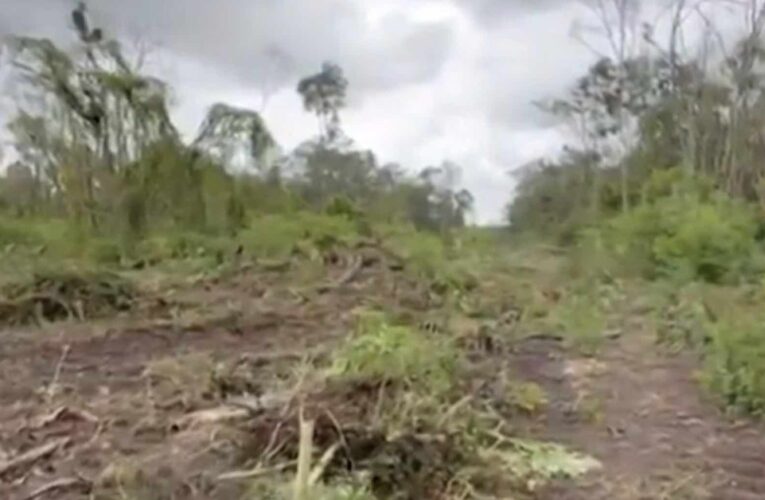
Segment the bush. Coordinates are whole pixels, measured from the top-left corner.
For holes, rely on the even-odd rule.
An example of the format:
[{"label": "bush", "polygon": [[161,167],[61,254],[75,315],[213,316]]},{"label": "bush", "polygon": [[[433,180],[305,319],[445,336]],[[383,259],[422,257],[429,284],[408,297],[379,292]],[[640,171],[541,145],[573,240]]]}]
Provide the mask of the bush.
[{"label": "bush", "polygon": [[356,219],[360,214],[360,212],[351,200],[342,196],[336,196],[331,198],[329,202],[326,205],[324,211],[327,215],[345,217],[349,219]]},{"label": "bush", "polygon": [[759,416],[765,412],[765,322],[763,317],[743,314],[729,315],[729,317],[710,327],[710,342],[707,348],[702,379],[707,388],[722,398],[723,403],[729,408]]},{"label": "bush", "polygon": [[354,336],[336,353],[332,369],[334,375],[354,379],[375,380],[384,383],[397,383],[432,394],[440,394],[450,389],[454,383],[456,366],[456,354],[453,348],[445,342],[438,341],[408,327],[390,325],[381,313],[367,313],[361,316]]},{"label": "bush", "polygon": [[88,259],[99,264],[118,264],[121,262],[123,254],[121,247],[116,241],[106,238],[98,238],[100,239],[95,239],[88,245],[86,255]]},{"label": "bush", "polygon": [[183,259],[203,257],[213,257],[218,258],[225,254],[233,251],[233,244],[229,239],[192,232],[179,232],[161,236],[154,236],[146,239],[139,243],[137,247],[138,256],[149,261],[162,261],[174,259]]},{"label": "bush", "polygon": [[423,232],[404,226],[387,226],[378,229],[386,243],[395,253],[399,255],[417,272],[428,278],[439,278],[447,269],[447,253],[443,240],[435,234]]},{"label": "bush", "polygon": [[300,242],[307,241],[316,246],[323,247],[339,241],[349,243],[357,238],[356,224],[345,216],[333,216],[303,212],[296,212],[291,214],[277,215],[268,215],[257,218],[253,221],[249,228],[240,233],[239,240],[247,252],[258,257],[274,258],[285,257],[292,253]]},{"label": "bush", "polygon": [[0,220],[0,247],[5,247],[9,245],[38,245],[43,243],[42,238],[27,221],[4,218]]},{"label": "bush", "polygon": [[607,325],[607,318],[597,297],[582,294],[573,296],[556,307],[553,316],[559,327],[563,329],[567,342],[587,355],[594,355],[602,343]]},{"label": "bush", "polygon": [[649,277],[666,276],[679,276],[713,282],[720,282],[727,278],[739,276],[751,265],[755,249],[757,227],[753,211],[744,205],[718,194],[705,202],[694,196],[679,196],[660,199],[654,203],[643,205],[628,213],[618,216],[608,223],[606,230],[608,244],[626,261],[644,261]]}]

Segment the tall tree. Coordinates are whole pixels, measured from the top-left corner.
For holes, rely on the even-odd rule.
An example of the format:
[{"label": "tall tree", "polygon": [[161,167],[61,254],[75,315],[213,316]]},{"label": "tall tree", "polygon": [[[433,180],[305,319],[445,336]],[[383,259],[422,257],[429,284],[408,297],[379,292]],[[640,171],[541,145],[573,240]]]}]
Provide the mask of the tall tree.
[{"label": "tall tree", "polygon": [[348,82],[344,75],[342,68],[336,64],[326,61],[322,66],[321,71],[300,80],[297,90],[302,97],[305,109],[316,114],[318,120],[320,137],[326,142],[330,142],[338,138],[340,131],[340,119],[339,112],[346,104],[346,98]]},{"label": "tall tree", "polygon": [[212,105],[201,125],[197,136],[192,146],[204,151],[225,164],[231,164],[237,156],[244,156],[245,166],[251,167],[261,173],[267,173],[273,165],[277,151],[276,142],[259,114],[251,110],[235,107],[222,103]]}]

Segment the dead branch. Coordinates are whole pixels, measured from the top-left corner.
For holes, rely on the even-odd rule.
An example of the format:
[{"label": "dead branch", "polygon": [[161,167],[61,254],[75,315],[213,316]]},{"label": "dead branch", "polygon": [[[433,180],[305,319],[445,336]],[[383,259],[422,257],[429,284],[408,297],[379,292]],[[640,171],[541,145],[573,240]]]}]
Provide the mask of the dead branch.
[{"label": "dead branch", "polygon": [[233,471],[221,474],[216,477],[216,481],[240,480],[251,479],[284,471],[285,470],[294,466],[297,462],[296,460],[292,460],[274,466],[266,468],[259,466],[250,470],[245,470]]},{"label": "dead branch", "polygon": [[48,387],[47,394],[48,400],[52,399],[55,395],[56,390],[60,376],[63,365],[69,353],[71,345],[67,344],[62,347],[62,351],[61,356],[56,366],[53,379]]},{"label": "dead branch", "polygon": [[31,429],[40,429],[46,427],[52,423],[66,417],[74,418],[78,420],[89,422],[94,424],[99,423],[98,417],[86,411],[75,409],[65,406],[61,406],[52,412],[42,416],[32,425]]},{"label": "dead branch", "polygon": [[10,472],[27,467],[44,458],[50,455],[60,448],[68,444],[70,440],[68,437],[55,440],[32,449],[10,460],[0,463],[0,478]]},{"label": "dead branch", "polygon": [[346,285],[355,279],[363,267],[363,259],[359,256],[355,256],[353,263],[345,273],[338,279],[334,282],[329,284],[319,285],[317,288],[317,292],[321,294],[326,293]]},{"label": "dead branch", "polygon": [[183,416],[175,421],[174,428],[183,429],[199,425],[206,425],[245,419],[251,416],[251,410],[246,408],[225,406],[197,411]]},{"label": "dead branch", "polygon": [[80,489],[83,491],[89,491],[92,485],[91,482],[81,477],[72,477],[68,478],[60,478],[38,488],[26,496],[21,500],[33,500],[54,491],[74,489]]},{"label": "dead branch", "polygon": [[326,450],[316,465],[311,471],[308,481],[308,486],[313,486],[318,483],[327,467],[334,457],[340,447],[341,443],[340,442],[336,442]]},{"label": "dead branch", "polygon": [[301,407],[300,418],[300,429],[299,448],[297,470],[294,486],[294,500],[308,500],[309,495],[311,468],[311,464],[313,452],[313,438],[315,421],[311,420],[304,420],[303,411]]}]

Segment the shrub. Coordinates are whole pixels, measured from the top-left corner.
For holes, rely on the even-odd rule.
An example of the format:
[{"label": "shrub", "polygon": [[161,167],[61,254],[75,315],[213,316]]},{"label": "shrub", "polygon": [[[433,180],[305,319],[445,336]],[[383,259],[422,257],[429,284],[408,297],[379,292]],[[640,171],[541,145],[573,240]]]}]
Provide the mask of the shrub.
[{"label": "shrub", "polygon": [[643,205],[632,211],[617,217],[608,223],[606,231],[608,243],[625,262],[643,261],[650,277],[665,276],[678,276],[716,282],[742,274],[751,265],[756,245],[755,239],[757,228],[753,212],[745,206],[721,195],[704,201],[692,196],[682,196],[663,198],[654,203]]},{"label": "shrub", "polygon": [[100,239],[95,239],[88,244],[86,255],[88,259],[99,264],[119,264],[122,259],[122,250],[118,242],[107,238],[98,238]]},{"label": "shrub", "polygon": [[765,322],[763,317],[743,314],[736,314],[710,326],[710,342],[707,348],[702,379],[707,388],[720,397],[725,405],[732,409],[760,416],[765,412]]},{"label": "shrub", "polygon": [[449,390],[454,382],[456,366],[456,353],[452,346],[405,326],[395,326],[389,323],[381,313],[366,313],[360,317],[355,334],[335,355],[332,370],[333,375],[355,379],[376,380],[386,383],[397,383],[432,394],[439,394]]},{"label": "shrub", "polygon": [[358,217],[360,213],[359,211],[352,201],[346,197],[342,196],[336,196],[331,198],[329,202],[326,205],[324,211],[327,215],[345,217],[349,219],[354,219]]},{"label": "shrub", "polygon": [[192,232],[178,232],[160,236],[155,236],[145,239],[137,245],[137,253],[139,257],[152,261],[161,261],[175,259],[184,259],[202,257],[213,257],[217,258],[233,250],[233,243],[228,239]]},{"label": "shrub", "polygon": [[27,221],[4,218],[0,220],[0,247],[4,247],[10,245],[33,245],[42,243],[42,238]]},{"label": "shrub", "polygon": [[563,329],[567,341],[585,354],[591,355],[596,353],[603,339],[607,324],[606,316],[597,298],[587,295],[575,295],[556,307],[553,316],[557,322],[559,327]]},{"label": "shrub", "polygon": [[382,236],[393,251],[405,259],[412,269],[428,278],[437,278],[447,271],[447,253],[443,240],[435,234],[417,231],[413,228],[389,226],[381,229]]},{"label": "shrub", "polygon": [[296,212],[291,214],[275,215],[268,215],[257,218],[253,221],[249,228],[240,233],[239,239],[247,252],[259,257],[273,258],[286,257],[293,251],[300,242],[307,241],[316,246],[326,246],[338,241],[350,242],[357,237],[356,224],[345,216],[333,216],[303,212]]}]

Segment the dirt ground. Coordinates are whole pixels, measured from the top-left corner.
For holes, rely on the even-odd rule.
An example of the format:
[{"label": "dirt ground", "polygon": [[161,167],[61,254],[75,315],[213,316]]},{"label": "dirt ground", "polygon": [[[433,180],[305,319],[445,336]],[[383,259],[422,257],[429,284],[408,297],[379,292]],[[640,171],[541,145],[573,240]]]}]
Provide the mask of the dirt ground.
[{"label": "dirt ground", "polygon": [[552,342],[532,342],[521,346],[517,355],[518,372],[547,389],[552,403],[547,412],[531,432],[538,436],[562,442],[597,458],[603,465],[602,470],[576,485],[562,484],[543,492],[538,498],[554,500],[633,499],[673,499],[752,500],[765,498],[765,430],[751,422],[731,420],[722,415],[710,401],[705,400],[694,377],[696,362],[692,356],[662,353],[645,333],[633,332],[609,344],[596,358],[579,358],[568,355]]},{"label": "dirt ground", "polygon": [[[102,498],[143,499],[237,499],[243,490],[240,483],[220,479],[241,464],[239,436],[220,436],[204,423],[205,410],[216,409],[227,391],[237,393],[233,368],[245,366],[259,376],[248,378],[248,393],[265,394],[292,375],[306,353],[321,357],[348,330],[355,307],[385,303],[390,310],[426,311],[434,305],[427,291],[399,275],[361,270],[351,283],[306,291],[282,284],[280,274],[248,270],[224,279],[198,283],[180,290],[165,305],[111,319],[83,323],[65,322],[36,327],[13,328],[4,332],[0,346],[0,497],[12,500]],[[765,498],[765,431],[753,423],[729,420],[706,401],[693,378],[696,362],[691,356],[663,354],[638,321],[593,358],[576,356],[555,339],[526,339],[492,356],[519,378],[541,385],[550,401],[542,415],[512,423],[521,435],[564,443],[599,460],[604,468],[576,483],[560,483],[538,492],[537,498],[554,500],[581,499],[681,499],[752,500]],[[126,492],[127,486],[142,483],[145,473],[162,479],[143,493]],[[340,269],[325,279],[334,284],[348,271]],[[209,379],[219,369],[229,375],[224,382]],[[99,496],[98,492],[110,485],[113,496]]]}]

